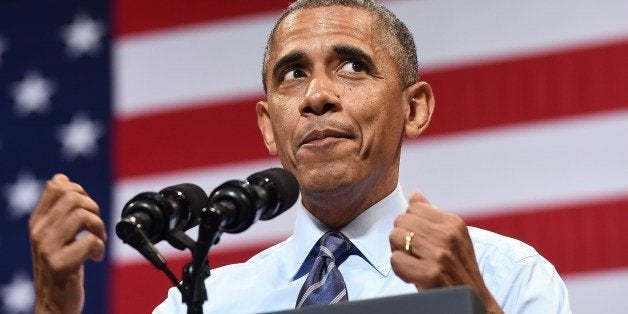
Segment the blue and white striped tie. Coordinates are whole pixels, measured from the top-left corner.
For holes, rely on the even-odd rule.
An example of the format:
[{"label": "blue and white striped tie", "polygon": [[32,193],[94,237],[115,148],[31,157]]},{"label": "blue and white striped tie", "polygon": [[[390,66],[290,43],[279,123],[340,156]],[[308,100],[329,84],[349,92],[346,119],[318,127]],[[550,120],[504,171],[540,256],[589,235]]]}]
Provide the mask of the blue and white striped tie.
[{"label": "blue and white striped tie", "polygon": [[319,252],[314,262],[312,269],[309,273],[305,282],[300,291],[296,305],[296,309],[306,306],[318,304],[333,304],[344,301],[348,301],[348,297],[345,283],[342,275],[338,269],[337,261],[341,261],[351,249],[352,244],[343,234],[337,231],[329,231],[323,235],[319,241]]}]

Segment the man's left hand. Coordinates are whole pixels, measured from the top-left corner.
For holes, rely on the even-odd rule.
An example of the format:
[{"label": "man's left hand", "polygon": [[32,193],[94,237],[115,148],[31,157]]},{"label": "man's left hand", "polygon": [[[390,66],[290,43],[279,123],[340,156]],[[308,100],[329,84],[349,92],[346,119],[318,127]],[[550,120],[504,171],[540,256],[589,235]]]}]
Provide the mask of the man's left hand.
[{"label": "man's left hand", "polygon": [[[397,217],[390,238],[392,253],[391,261],[394,272],[404,281],[415,285],[418,290],[459,285],[467,285],[475,289],[483,300],[489,313],[504,313],[489,291],[484,282],[476,260],[473,247],[466,224],[461,218],[451,213],[445,212],[431,205],[420,192],[414,192],[410,198],[407,212]],[[411,240],[406,250],[406,240],[409,235]]]}]

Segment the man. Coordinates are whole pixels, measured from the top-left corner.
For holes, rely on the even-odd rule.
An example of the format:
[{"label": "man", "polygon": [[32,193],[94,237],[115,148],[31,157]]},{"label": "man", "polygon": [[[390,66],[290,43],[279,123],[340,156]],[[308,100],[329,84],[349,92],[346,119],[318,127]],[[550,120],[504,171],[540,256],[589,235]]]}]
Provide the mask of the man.
[{"label": "man", "polygon": [[[466,226],[460,218],[432,206],[420,192],[414,192],[407,203],[398,184],[400,153],[403,136],[418,137],[427,127],[434,109],[434,97],[430,86],[418,79],[416,54],[412,36],[404,25],[385,8],[369,0],[301,0],[294,3],[279,20],[270,37],[264,59],[263,80],[268,99],[257,104],[258,124],[270,154],[279,154],[282,165],[297,176],[301,189],[302,203],[296,206],[298,211],[294,234],[287,240],[262,252],[245,263],[216,269],[206,283],[209,299],[204,306],[205,312],[264,312],[303,306],[321,301],[331,303],[415,292],[438,287],[469,285],[477,291],[491,313],[570,313],[565,286],[553,267],[530,247],[518,241]],[[82,264],[87,258],[102,259],[106,238],[104,227],[98,216],[98,208],[81,187],[58,174],[48,184],[30,222],[35,271],[38,313],[50,312],[77,313],[83,305]],[[155,310],[159,313],[184,312],[180,294],[172,288],[168,299]],[[72,240],[80,230],[90,231],[78,240]],[[325,293],[335,291],[329,299]]]}]

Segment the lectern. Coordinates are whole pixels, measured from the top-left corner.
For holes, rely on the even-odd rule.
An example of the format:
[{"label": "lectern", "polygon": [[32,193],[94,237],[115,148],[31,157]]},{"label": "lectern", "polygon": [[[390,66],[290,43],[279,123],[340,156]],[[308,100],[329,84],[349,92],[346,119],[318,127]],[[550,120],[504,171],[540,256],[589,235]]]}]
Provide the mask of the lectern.
[{"label": "lectern", "polygon": [[418,293],[372,299],[347,302],[329,306],[312,306],[297,310],[282,311],[276,313],[287,314],[309,314],[328,313],[359,314],[381,313],[388,314],[412,314],[416,313],[427,314],[485,314],[486,310],[484,304],[472,288],[464,286],[458,287],[433,289]]}]

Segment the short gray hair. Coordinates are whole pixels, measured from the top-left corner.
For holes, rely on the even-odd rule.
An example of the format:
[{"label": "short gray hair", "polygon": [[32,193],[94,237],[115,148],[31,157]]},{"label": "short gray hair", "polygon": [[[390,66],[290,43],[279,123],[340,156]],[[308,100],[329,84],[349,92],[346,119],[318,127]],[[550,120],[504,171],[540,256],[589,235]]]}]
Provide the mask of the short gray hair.
[{"label": "short gray hair", "polygon": [[264,91],[267,92],[266,76],[270,53],[275,35],[279,25],[287,16],[296,11],[306,9],[338,5],[352,7],[361,8],[375,15],[383,25],[386,33],[393,35],[397,42],[390,44],[389,50],[397,64],[400,79],[404,87],[409,86],[419,81],[418,66],[418,60],[415,43],[412,34],[404,23],[400,20],[387,8],[374,0],[297,0],[290,5],[283,13],[276,22],[266,44],[264,55],[262,73],[262,82],[264,87]]}]

